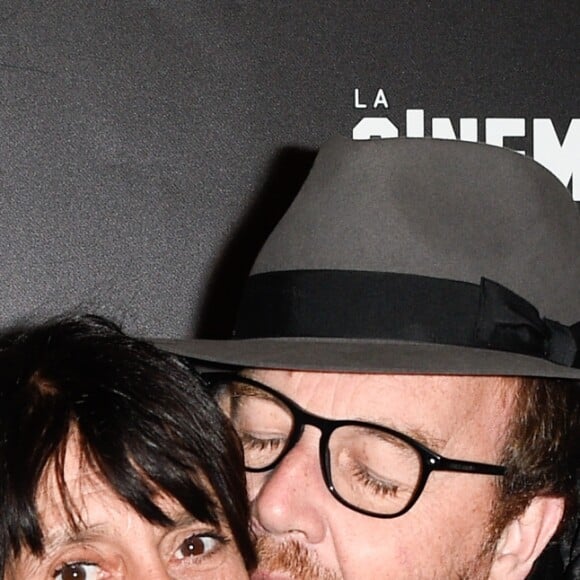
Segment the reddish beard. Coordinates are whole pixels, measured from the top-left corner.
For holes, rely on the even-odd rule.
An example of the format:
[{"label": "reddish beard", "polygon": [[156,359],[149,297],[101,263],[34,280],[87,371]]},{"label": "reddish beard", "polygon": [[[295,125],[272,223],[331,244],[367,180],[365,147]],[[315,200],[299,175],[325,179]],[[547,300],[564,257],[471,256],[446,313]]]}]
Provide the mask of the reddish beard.
[{"label": "reddish beard", "polygon": [[[258,569],[255,577],[260,578],[261,573],[283,574],[295,580],[342,580],[343,576],[339,573],[330,570],[320,564],[317,557],[300,543],[293,540],[281,542],[273,540],[266,536],[257,538]],[[492,544],[486,544],[478,555],[469,561],[460,563],[460,568],[455,567],[444,571],[430,570],[427,577],[424,571],[408,571],[409,577],[418,580],[429,577],[433,579],[482,580],[489,578],[491,567],[491,560],[493,552]]]},{"label": "reddish beard", "polygon": [[323,580],[340,580],[341,576],[321,565],[316,557],[300,543],[294,540],[279,542],[263,536],[257,539],[257,549],[259,562],[258,567],[259,572],[265,572],[285,574],[294,579]]}]

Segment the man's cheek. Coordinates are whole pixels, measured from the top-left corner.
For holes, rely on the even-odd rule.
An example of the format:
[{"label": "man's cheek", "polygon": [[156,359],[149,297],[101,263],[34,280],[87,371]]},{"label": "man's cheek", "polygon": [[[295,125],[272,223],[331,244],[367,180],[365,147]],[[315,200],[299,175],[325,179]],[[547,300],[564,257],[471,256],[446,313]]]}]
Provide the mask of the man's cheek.
[{"label": "man's cheek", "polygon": [[261,473],[256,473],[246,472],[247,481],[247,485],[248,495],[250,501],[254,501],[259,493],[267,478],[267,474]]}]

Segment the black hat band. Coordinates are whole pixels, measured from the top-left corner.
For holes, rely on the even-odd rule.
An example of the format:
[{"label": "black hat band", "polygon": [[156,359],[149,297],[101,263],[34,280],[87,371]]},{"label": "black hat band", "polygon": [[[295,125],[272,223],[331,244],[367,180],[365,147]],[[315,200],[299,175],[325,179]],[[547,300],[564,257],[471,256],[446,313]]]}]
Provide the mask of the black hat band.
[{"label": "black hat band", "polygon": [[409,274],[345,270],[292,270],[256,274],[249,278],[240,307],[234,339],[303,337],[388,340],[435,343],[506,351],[539,357],[568,367],[580,367],[580,322],[570,327],[540,317],[535,307],[518,295],[497,283],[484,278],[476,284]]}]

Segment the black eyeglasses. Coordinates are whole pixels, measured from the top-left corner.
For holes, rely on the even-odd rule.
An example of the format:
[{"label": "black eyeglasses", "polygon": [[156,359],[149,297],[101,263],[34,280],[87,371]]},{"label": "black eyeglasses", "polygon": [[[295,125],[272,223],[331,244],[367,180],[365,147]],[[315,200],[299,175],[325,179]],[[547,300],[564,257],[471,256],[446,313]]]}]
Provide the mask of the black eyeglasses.
[{"label": "black eyeglasses", "polygon": [[506,468],[498,465],[449,459],[432,451],[409,436],[384,426],[355,420],[332,420],[309,413],[291,400],[273,389],[254,380],[231,373],[208,373],[203,376],[209,384],[215,387],[219,403],[234,425],[243,445],[246,469],[251,472],[264,472],[275,468],[299,440],[306,424],[321,430],[319,452],[323,478],[329,490],[339,502],[356,511],[373,517],[392,518],[402,515],[412,507],[422,492],[432,471],[447,471],[500,476],[505,474]]}]

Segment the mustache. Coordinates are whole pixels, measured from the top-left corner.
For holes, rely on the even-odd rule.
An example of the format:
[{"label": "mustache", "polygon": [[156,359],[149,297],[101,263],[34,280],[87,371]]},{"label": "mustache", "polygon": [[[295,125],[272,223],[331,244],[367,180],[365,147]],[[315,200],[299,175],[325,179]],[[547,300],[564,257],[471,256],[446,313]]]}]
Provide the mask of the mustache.
[{"label": "mustache", "polygon": [[258,567],[260,571],[284,573],[296,579],[321,580],[341,580],[341,576],[321,565],[317,557],[300,543],[293,540],[289,540],[282,542],[275,541],[265,536],[257,537],[256,544],[259,562]]}]

